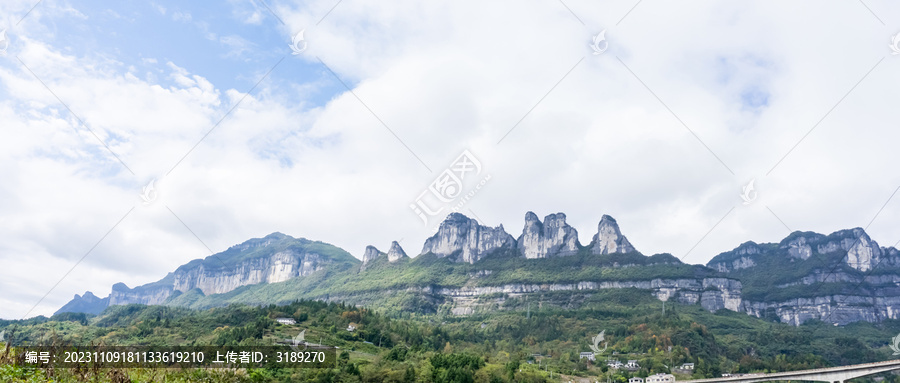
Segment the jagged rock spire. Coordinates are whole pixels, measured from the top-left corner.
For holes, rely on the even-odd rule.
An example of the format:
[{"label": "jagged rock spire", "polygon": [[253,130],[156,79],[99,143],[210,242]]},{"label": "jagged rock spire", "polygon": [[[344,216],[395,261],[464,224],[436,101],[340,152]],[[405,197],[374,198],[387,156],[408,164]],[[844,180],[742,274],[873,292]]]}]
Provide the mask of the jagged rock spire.
[{"label": "jagged rock spire", "polygon": [[393,241],[389,250],[387,254],[389,262],[395,262],[399,260],[404,258],[408,258],[408,256],[402,248],[397,241]]},{"label": "jagged rock spire", "polygon": [[608,215],[603,215],[598,225],[598,232],[593,237],[590,246],[592,254],[628,253],[636,251],[627,238],[623,236],[615,219]]},{"label": "jagged rock spire", "polygon": [[566,223],[566,214],[560,213],[547,215],[544,219],[543,223],[539,221],[536,214],[530,211],[526,213],[523,232],[517,240],[517,247],[520,253],[527,258],[545,258],[557,255],[571,255],[577,252],[580,246],[577,231]]},{"label": "jagged rock spire", "polygon": [[381,253],[378,249],[370,245],[366,247],[366,248],[362,257],[362,265],[360,266],[360,270],[364,270],[366,266],[377,258]]},{"label": "jagged rock spire", "polygon": [[425,241],[422,253],[432,253],[440,257],[453,257],[458,261],[475,263],[486,255],[502,248],[514,249],[516,245],[515,239],[505,231],[502,225],[495,228],[480,225],[475,219],[471,219],[460,213],[451,213],[441,224],[436,234]]}]

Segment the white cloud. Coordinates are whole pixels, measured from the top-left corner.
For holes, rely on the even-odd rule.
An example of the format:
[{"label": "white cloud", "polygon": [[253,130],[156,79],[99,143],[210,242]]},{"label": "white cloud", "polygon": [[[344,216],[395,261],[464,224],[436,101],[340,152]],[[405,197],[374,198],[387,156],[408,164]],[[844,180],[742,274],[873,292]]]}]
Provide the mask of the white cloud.
[{"label": "white cloud", "polygon": [[210,26],[207,22],[203,21],[197,21],[196,25],[203,35],[207,40],[216,41],[218,38],[215,33],[210,31]]},{"label": "white cloud", "polygon": [[219,41],[228,48],[229,52],[225,54],[225,57],[242,57],[254,47],[253,43],[237,35],[231,35],[227,36],[222,36]]},{"label": "white cloud", "polygon": [[184,11],[174,11],[172,14],[172,19],[175,21],[186,23],[190,23],[193,19],[193,18],[190,12]]},{"label": "white cloud", "polygon": [[151,6],[159,12],[161,14],[166,16],[167,8],[154,2],[151,2]]},{"label": "white cloud", "polygon": [[257,4],[257,2],[253,0],[229,0],[228,2],[231,7],[233,17],[241,22],[245,24],[260,25],[268,15],[264,3]]},{"label": "white cloud", "polygon": [[[400,240],[408,253],[417,254],[428,232],[407,205],[465,148],[476,154],[493,179],[466,205],[488,224],[500,224],[517,237],[527,209],[542,215],[563,211],[579,231],[582,243],[589,242],[601,214],[614,215],[633,244],[644,253],[670,252],[698,264],[747,240],[778,241],[791,229],[825,232],[867,224],[900,182],[891,157],[900,132],[893,128],[899,64],[884,44],[895,31],[882,25],[857,3],[798,4],[698,2],[687,9],[679,3],[641,3],[619,23],[634,3],[565,2],[585,25],[557,2],[533,1],[508,5],[471,2],[386,4],[346,0],[315,26],[334,4],[330,1],[277,6],[286,40],[305,27],[309,50],[302,56],[287,56],[282,67],[323,59],[356,93],[342,93],[323,106],[314,108],[272,89],[279,70],[217,125],[244,92],[222,88],[170,61],[160,75],[166,83],[152,83],[101,59],[71,56],[46,42],[28,40],[19,57],[135,171],[133,177],[17,62],[0,66],[5,98],[0,104],[6,139],[0,141],[0,196],[11,203],[0,206],[0,259],[18,262],[0,271],[4,291],[23,291],[13,298],[0,296],[0,317],[19,317],[134,205],[135,209],[38,308],[37,313],[49,314],[75,294],[89,289],[102,296],[118,280],[131,286],[154,280],[191,259],[209,254],[168,208],[214,251],[275,231],[334,243],[359,256],[367,243],[386,250],[391,240]],[[890,202],[868,230],[883,246],[897,242],[899,201]],[[592,35],[606,28],[611,49],[595,57],[588,46]],[[160,199],[148,207],[140,205],[140,188],[156,177]],[[755,178],[760,197],[750,206],[741,205],[741,186]],[[869,4],[890,27],[896,4]],[[835,104],[883,57],[883,61],[835,108]],[[815,129],[769,174],[765,174],[815,125]],[[405,146],[432,168],[429,173]]]}]

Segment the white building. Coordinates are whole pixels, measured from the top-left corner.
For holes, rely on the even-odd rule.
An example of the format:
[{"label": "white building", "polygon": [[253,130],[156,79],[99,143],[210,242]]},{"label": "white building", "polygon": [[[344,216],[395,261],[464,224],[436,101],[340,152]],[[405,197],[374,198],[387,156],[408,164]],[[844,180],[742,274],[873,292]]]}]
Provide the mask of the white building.
[{"label": "white building", "polygon": [[645,379],[645,383],[675,383],[675,377],[670,374],[659,373],[654,375],[649,376]]},{"label": "white building", "polygon": [[640,367],[637,360],[630,360],[623,366],[627,369],[632,370],[636,370],[640,368]]},{"label": "white building", "polygon": [[356,330],[357,326],[356,326],[353,324],[349,324],[346,330],[349,332],[352,332]]},{"label": "white building", "polygon": [[591,361],[595,361],[595,356],[593,352],[581,352],[580,355],[580,359],[587,359]]},{"label": "white building", "polygon": [[607,366],[614,369],[619,369],[624,367],[624,364],[617,360],[613,360],[615,361],[609,361],[607,362]]},{"label": "white building", "polygon": [[684,363],[677,369],[686,370],[694,370],[694,363]]},{"label": "white building", "polygon": [[292,318],[277,318],[274,320],[279,323],[285,325],[292,325],[296,324],[296,321]]},{"label": "white building", "polygon": [[639,377],[633,377],[628,380],[628,383],[644,383],[644,379]]}]

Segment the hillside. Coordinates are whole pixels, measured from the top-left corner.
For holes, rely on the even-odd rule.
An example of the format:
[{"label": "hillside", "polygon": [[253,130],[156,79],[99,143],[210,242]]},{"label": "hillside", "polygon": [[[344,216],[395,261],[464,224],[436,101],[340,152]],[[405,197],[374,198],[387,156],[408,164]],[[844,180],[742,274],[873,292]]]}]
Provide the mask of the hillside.
[{"label": "hillside", "polygon": [[881,247],[859,227],[826,235],[810,232],[794,232],[779,243],[762,243],[746,242],[734,250],[720,254],[712,259],[707,266],[742,281],[742,310],[753,315],[775,319],[788,323],[798,324],[813,319],[842,324],[860,321],[876,322],[886,319],[896,319],[900,303],[900,251],[892,247]]},{"label": "hillside", "polygon": [[[108,307],[101,315],[62,315],[49,318],[0,322],[0,331],[6,331],[15,345],[55,342],[81,344],[90,342],[121,345],[271,345],[305,330],[307,339],[341,348],[338,365],[332,369],[281,369],[156,371],[139,369],[93,372],[102,383],[119,372],[141,382],[152,376],[170,381],[253,382],[320,381],[351,382],[359,381],[432,382],[533,382],[558,381],[559,375],[622,382],[633,376],[645,377],[658,372],[674,372],[679,379],[716,377],[724,373],[745,373],[794,370],[884,360],[890,357],[889,339],[900,330],[900,321],[889,320],[877,325],[863,322],[839,328],[817,321],[798,327],[771,322],[730,311],[711,313],[696,305],[669,303],[664,315],[657,299],[645,291],[634,289],[604,290],[586,299],[579,309],[562,309],[549,305],[460,317],[452,315],[422,316],[410,315],[405,319],[394,319],[370,310],[341,304],[306,301],[256,307],[238,305],[202,310],[160,306],[126,305]],[[604,362],[592,362],[579,358],[579,352],[588,351],[592,336],[605,330],[607,349],[601,357],[620,361],[637,360],[641,367],[632,371],[609,369]],[[0,360],[0,381],[45,381],[41,373],[4,365]],[[451,373],[445,362],[458,359],[473,362],[465,368]],[[56,371],[58,382],[80,381],[73,371]],[[272,318],[287,317],[297,320],[297,325],[280,325]],[[694,371],[672,370],[683,363],[696,363]],[[358,326],[354,332],[345,330],[350,322]],[[897,376],[887,375],[887,382],[898,382]]]},{"label": "hillside", "polygon": [[571,297],[589,295],[603,289],[618,288],[638,288],[668,299],[669,293],[688,303],[696,303],[704,292],[711,296],[720,292],[707,281],[720,281],[718,274],[704,267],[682,264],[670,255],[643,256],[639,254],[614,254],[598,256],[583,252],[574,255],[560,258],[523,260],[511,255],[506,256],[496,255],[472,264],[454,262],[429,254],[393,263],[383,256],[369,263],[363,271],[323,273],[278,283],[247,286],[225,294],[202,296],[197,291],[191,299],[177,298],[165,303],[196,308],[208,308],[234,303],[258,304],[267,303],[283,303],[298,299],[319,299],[368,305],[397,312],[435,313],[442,310],[448,312],[468,308],[473,310],[493,310],[508,305],[507,298],[529,295],[540,301],[542,295],[557,291],[570,291]]},{"label": "hillside", "polygon": [[256,304],[283,304],[299,299],[313,299],[378,308],[394,315],[448,313],[463,315],[517,308],[518,297],[562,308],[577,308],[592,295],[610,289],[640,289],[661,300],[698,305],[711,312],[724,309],[797,325],[813,319],[843,326],[857,321],[874,322],[900,318],[900,250],[881,247],[861,229],[843,230],[827,235],[796,231],[779,243],[745,243],[733,250],[717,255],[706,266],[685,264],[670,254],[643,255],[623,234],[615,218],[602,216],[590,243],[581,245],[577,231],[566,223],[565,213],[550,214],[539,220],[533,212],[526,213],[521,234],[515,238],[502,227],[487,227],[459,213],[450,214],[432,237],[427,239],[418,255],[411,258],[398,242],[392,242],[387,253],[368,245],[360,261],[336,246],[275,233],[236,245],[223,252],[185,264],[157,282],[132,288],[120,283],[113,286],[108,297],[101,299],[89,292],[74,299],[57,312],[100,313],[105,307],[132,303],[199,308],[221,307],[233,303]]},{"label": "hillside", "polygon": [[99,300],[90,291],[81,296],[77,295],[56,314],[69,311],[97,314],[106,307],[133,303],[154,305],[175,299],[181,295],[196,290],[203,294],[218,294],[232,291],[242,286],[264,283],[275,283],[309,276],[318,272],[350,269],[359,265],[360,261],[342,249],[326,243],[291,237],[281,233],[273,233],[262,238],[252,239],[231,247],[225,251],[200,259],[194,259],[158,281],[132,288],[122,283],[113,284],[109,297]]},{"label": "hillside", "polygon": [[[507,298],[529,295],[540,301],[543,294],[556,291],[571,291],[568,302],[546,302],[567,307],[577,307],[579,300],[604,289],[635,288],[648,291],[660,299],[700,305],[711,311],[722,309],[737,310],[740,304],[740,283],[706,267],[684,264],[669,254],[641,255],[621,232],[613,217],[603,216],[589,245],[580,245],[576,230],[565,223],[565,214],[550,214],[541,222],[534,213],[528,212],[521,236],[517,239],[506,233],[502,225],[495,228],[486,227],[461,214],[449,214],[436,234],[427,240],[420,255],[411,259],[396,241],[385,254],[372,246],[366,248],[361,263],[344,251],[331,245],[294,238],[278,233],[247,241],[218,254],[183,265],[160,281],[130,289],[123,284],[115,284],[108,299],[109,305],[136,303],[201,308],[219,307],[234,303],[257,304],[282,304],[299,299],[315,299],[359,304],[395,312],[435,313],[441,311],[465,315],[481,310],[495,310],[509,305]],[[87,306],[84,297],[77,297],[63,308],[72,311]]]}]

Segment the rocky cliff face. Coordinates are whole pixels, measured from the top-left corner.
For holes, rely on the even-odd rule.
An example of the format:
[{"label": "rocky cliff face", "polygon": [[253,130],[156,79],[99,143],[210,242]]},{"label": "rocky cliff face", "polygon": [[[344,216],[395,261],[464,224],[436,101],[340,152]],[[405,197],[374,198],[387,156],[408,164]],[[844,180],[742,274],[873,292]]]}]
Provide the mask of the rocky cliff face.
[{"label": "rocky cliff face", "polygon": [[361,271],[366,269],[366,266],[372,263],[381,253],[378,249],[370,245],[366,247],[361,260],[362,262],[360,269]]},{"label": "rocky cliff face", "polygon": [[784,323],[798,325],[813,319],[835,324],[842,325],[860,321],[873,322],[878,322],[888,319],[900,319],[900,296],[867,296],[841,295],[825,295],[808,298],[799,298],[776,302],[759,302],[743,301],[740,311],[759,317],[776,319]]},{"label": "rocky cliff face", "polygon": [[865,272],[870,270],[876,265],[880,263],[882,254],[882,248],[874,241],[861,229],[853,229],[849,238],[843,238],[840,242],[840,248],[847,251],[846,263],[857,270]]},{"label": "rocky cliff face", "polygon": [[[250,240],[204,260],[195,260],[181,267],[160,281],[131,289],[123,284],[116,284],[107,300],[111,304],[162,304],[175,295],[197,289],[205,295],[226,293],[242,286],[279,282],[307,276],[330,265],[335,260],[320,254],[321,247],[310,247],[311,241],[297,240],[278,233],[263,238]],[[449,215],[435,235],[427,239],[423,247],[423,253],[430,253],[456,261],[473,264],[497,252],[502,252],[507,256],[516,254],[529,259],[577,255],[606,254],[635,252],[633,247],[621,233],[615,220],[608,216],[602,218],[590,247],[585,249],[579,244],[577,231],[566,223],[566,214],[560,213],[547,215],[542,222],[530,211],[526,216],[523,231],[518,240],[506,233],[502,226],[494,228],[479,225],[477,221],[456,213]],[[690,304],[698,303],[711,310],[724,309],[736,310],[740,305],[740,284],[733,280],[710,278],[656,279],[651,280],[617,281],[588,280],[574,283],[531,284],[527,283],[485,287],[435,288],[434,294],[454,299],[498,292],[525,293],[543,291],[573,291],[615,288],[637,288],[649,290],[661,300],[671,299]],[[409,257],[396,241],[391,243],[390,251],[384,253],[369,245],[362,255],[361,271],[380,259],[396,262]],[[665,262],[666,257],[655,256],[644,262],[638,253],[636,258],[610,259],[610,268],[638,267]],[[467,276],[474,280],[491,275],[492,270],[482,270]]]},{"label": "rocky cliff face", "polygon": [[[274,233],[262,238],[252,239],[202,260],[194,260],[182,266],[159,281],[133,288],[121,283],[114,284],[108,297],[103,299],[106,305],[139,304],[156,305],[165,303],[173,294],[186,292],[193,289],[199,289],[205,295],[229,292],[239,287],[253,284],[282,282],[292,278],[304,277],[331,265],[342,264],[352,264],[357,261],[345,251],[325,243],[293,238],[280,233]],[[86,293],[84,297],[77,296],[60,310],[74,310],[78,312],[94,312],[81,308],[87,305],[92,307],[100,305],[94,301],[93,294]]]},{"label": "rocky cliff face", "polygon": [[840,324],[862,321],[874,322],[897,318],[900,307],[900,254],[894,247],[882,248],[861,229],[857,228],[825,235],[809,232],[795,232],[779,243],[757,244],[748,242],[732,251],[720,254],[707,263],[709,267],[741,279],[745,289],[741,310],[755,316],[766,317],[797,325],[811,319]]},{"label": "rocky cliff face", "polygon": [[545,217],[543,223],[539,221],[537,215],[532,212],[528,212],[525,217],[525,224],[523,232],[517,240],[517,248],[520,254],[529,259],[538,258],[545,258],[558,255],[571,255],[576,253],[581,246],[578,241],[577,231],[566,223],[566,216],[562,213],[552,214]]},{"label": "rocky cliff face", "polygon": [[838,231],[828,236],[814,233],[802,233],[781,246],[789,248],[790,255],[803,259],[809,258],[814,251],[820,254],[829,254],[841,251],[847,252],[844,261],[848,266],[863,272],[871,270],[873,266],[880,262],[883,250],[876,242],[872,240],[864,230],[860,228],[855,229]]},{"label": "rocky cliff face", "polygon": [[825,237],[823,236],[813,236],[809,237],[805,236],[801,236],[789,241],[781,247],[786,250],[791,257],[803,260],[808,259],[812,254],[812,247],[809,243],[815,242],[820,239],[815,237]]},{"label": "rocky cliff face", "polygon": [[852,268],[862,272],[870,271],[878,264],[896,266],[900,259],[889,259],[895,257],[886,256],[897,252],[894,248],[882,248],[860,228],[838,231],[827,236],[811,232],[794,232],[778,244],[765,244],[761,245],[751,242],[744,243],[734,250],[718,255],[709,262],[706,266],[722,271],[732,271],[755,266],[758,262],[758,257],[779,256],[785,256],[799,260],[804,261],[816,254],[827,255],[843,251],[846,255],[842,262]]},{"label": "rocky cliff face", "polygon": [[[430,255],[420,263],[410,259],[396,241],[386,254],[369,245],[362,256],[362,265],[345,251],[330,245],[275,233],[263,238],[249,240],[203,260],[193,260],[156,282],[133,288],[117,283],[107,298],[99,298],[90,293],[76,297],[59,311],[100,312],[107,306],[127,303],[164,304],[177,295],[197,288],[205,295],[230,292],[242,286],[282,282],[331,268],[335,273],[360,271],[375,262],[399,262],[398,266],[427,268],[437,264],[450,271],[446,278],[417,279],[415,274],[401,287],[423,292],[425,299],[455,301],[461,313],[474,311],[472,304],[491,294],[528,294],[549,291],[588,291],[612,288],[635,288],[649,291],[659,299],[700,305],[709,310],[728,309],[796,324],[812,319],[841,324],[862,321],[876,322],[887,319],[900,319],[900,249],[881,247],[861,229],[842,230],[828,235],[797,231],[778,243],[747,242],[712,259],[707,266],[686,266],[667,253],[645,257],[635,250],[612,217],[603,215],[590,245],[582,247],[563,213],[547,215],[541,222],[533,212],[527,212],[522,233],[516,240],[500,226],[491,229],[457,212],[448,216],[435,235],[424,241],[423,252],[464,264],[429,263]],[[364,279],[368,273],[358,273],[356,287],[328,286],[328,297],[362,295],[371,300],[393,291],[374,291]],[[475,263],[496,254],[504,256],[491,262]],[[559,268],[552,278],[544,271],[552,265]],[[325,299],[310,288],[308,297]]]},{"label": "rocky cliff face", "polygon": [[409,258],[397,241],[393,241],[389,250],[387,254],[389,262],[393,263],[405,258]]},{"label": "rocky cliff face", "polygon": [[422,254],[432,253],[440,257],[448,257],[460,262],[474,263],[491,253],[501,249],[515,249],[515,239],[505,232],[502,225],[494,228],[479,225],[477,221],[458,213],[451,213],[441,224],[436,234],[425,241]]},{"label": "rocky cliff face", "polygon": [[607,215],[603,215],[598,225],[598,232],[593,236],[591,244],[589,246],[593,254],[627,253],[636,251],[627,238],[623,236],[615,219]]},{"label": "rocky cliff face", "polygon": [[534,284],[510,284],[498,286],[468,286],[460,288],[440,288],[426,287],[420,291],[447,297],[461,304],[456,307],[464,307],[472,301],[466,298],[472,298],[500,293],[520,295],[554,291],[585,291],[607,289],[635,288],[649,291],[660,300],[665,301],[672,300],[687,304],[695,304],[700,303],[702,307],[713,312],[722,309],[737,311],[741,308],[741,285],[739,281],[725,278],[705,278],[701,279],[656,279],[645,281],[617,281],[603,282],[587,281],[572,283]]},{"label": "rocky cliff face", "polygon": [[[570,255],[577,253],[581,247],[577,231],[566,223],[566,215],[562,213],[552,214],[545,217],[542,223],[534,212],[528,212],[525,217],[525,223],[522,234],[516,241],[505,232],[502,225],[496,228],[491,228],[479,225],[477,221],[458,213],[451,213],[440,226],[437,234],[426,240],[422,253],[433,253],[441,257],[450,257],[457,261],[472,263],[499,249],[515,248],[524,257],[530,259]],[[589,246],[593,254],[629,253],[637,251],[621,232],[617,223],[611,216],[604,215],[598,225],[598,231]]]},{"label": "rocky cliff face", "polygon": [[362,257],[362,262],[364,265],[371,262],[378,257],[381,253],[378,249],[370,245],[366,247]]},{"label": "rocky cliff face", "polygon": [[133,289],[128,288],[124,283],[118,283],[112,286],[112,291],[108,297],[109,305],[138,304],[153,305],[158,305],[163,303],[174,291],[172,286],[161,285],[149,287],[140,287]]},{"label": "rocky cliff face", "polygon": [[753,260],[753,256],[762,252],[763,250],[754,242],[750,241],[742,244],[732,252],[737,256],[727,260],[722,260],[715,262],[710,262],[707,266],[721,272],[728,272],[747,268],[755,266],[756,262]]},{"label": "rocky cliff face", "polygon": [[386,254],[380,251],[373,246],[367,246],[362,257],[362,264],[360,267],[360,271],[364,270],[379,257],[385,255],[389,263],[394,263],[403,259],[410,259],[397,241],[393,241],[389,250]]},{"label": "rocky cliff face", "polygon": [[209,267],[204,264],[198,267],[180,268],[175,272],[174,289],[184,292],[198,287],[205,295],[228,292],[242,286],[261,283],[272,283],[285,281],[291,278],[306,276],[321,269],[329,262],[319,254],[303,252],[291,249],[274,253],[270,256],[248,259],[230,266],[220,267]]}]

